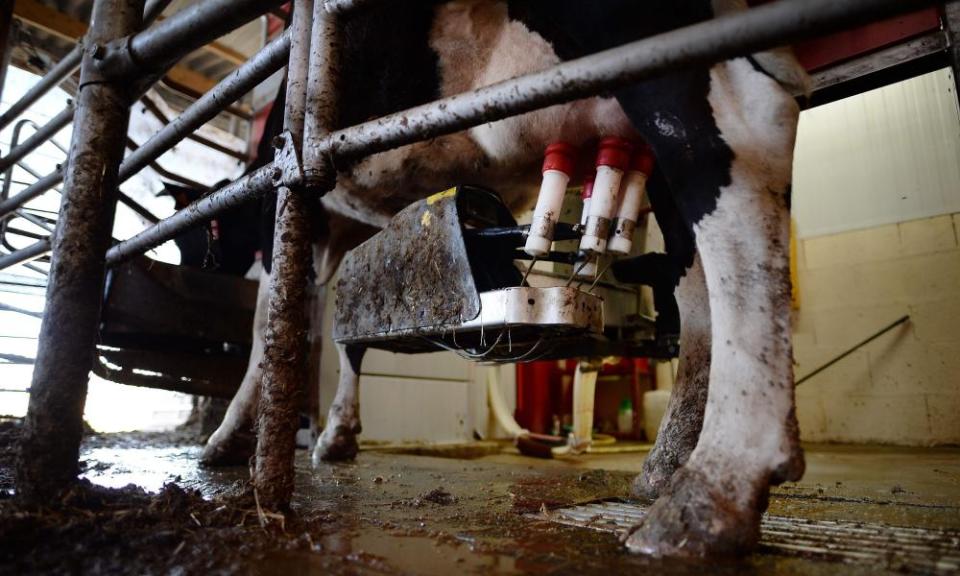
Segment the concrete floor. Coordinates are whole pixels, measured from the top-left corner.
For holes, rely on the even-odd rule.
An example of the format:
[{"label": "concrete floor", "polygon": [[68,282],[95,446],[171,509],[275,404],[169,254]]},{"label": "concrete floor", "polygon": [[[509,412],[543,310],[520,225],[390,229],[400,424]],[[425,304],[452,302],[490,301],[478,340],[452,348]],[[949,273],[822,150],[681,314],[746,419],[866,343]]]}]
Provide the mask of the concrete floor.
[{"label": "concrete floor", "polygon": [[[633,474],[640,470],[644,453],[591,455],[548,461],[525,458],[508,448],[502,453],[476,449],[471,459],[363,451],[355,463],[310,468],[305,452],[298,455],[298,482],[295,506],[300,512],[329,514],[331,530],[309,553],[281,551],[250,562],[251,573],[449,574],[454,573],[503,574],[605,574],[630,572],[703,573],[704,565],[653,560],[626,554],[613,534],[547,522],[541,511],[603,498],[624,497]],[[960,449],[906,449],[864,446],[807,446],[808,472],[802,481],[775,489],[768,512],[780,516],[953,530],[960,537]],[[206,471],[195,467],[196,448],[155,448],[136,446],[84,450],[91,481],[116,486],[134,482],[154,491],[171,478],[212,496],[246,474],[244,469]],[[814,558],[764,551],[744,560],[709,563],[710,573],[793,573],[797,574],[902,572],[904,567],[875,561],[843,564]],[[441,450],[445,456],[465,455],[454,450]]]}]

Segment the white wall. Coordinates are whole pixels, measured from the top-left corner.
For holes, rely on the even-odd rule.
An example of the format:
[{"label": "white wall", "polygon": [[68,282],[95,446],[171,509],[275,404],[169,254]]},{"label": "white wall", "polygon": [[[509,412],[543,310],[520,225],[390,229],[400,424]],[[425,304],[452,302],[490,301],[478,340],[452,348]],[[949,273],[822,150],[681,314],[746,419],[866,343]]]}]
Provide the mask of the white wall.
[{"label": "white wall", "polygon": [[960,444],[960,228],[960,118],[951,72],[943,70],[802,113],[795,169],[794,210],[799,236],[797,262],[800,299],[794,322],[795,375],[802,377],[905,314],[911,321],[862,348],[797,388],[797,402],[802,438],[807,441],[876,442],[906,445]]},{"label": "white wall", "polygon": [[794,188],[794,211],[801,239],[939,215],[960,212],[960,120],[952,72],[944,69],[893,85],[806,111],[801,116],[795,165]]}]

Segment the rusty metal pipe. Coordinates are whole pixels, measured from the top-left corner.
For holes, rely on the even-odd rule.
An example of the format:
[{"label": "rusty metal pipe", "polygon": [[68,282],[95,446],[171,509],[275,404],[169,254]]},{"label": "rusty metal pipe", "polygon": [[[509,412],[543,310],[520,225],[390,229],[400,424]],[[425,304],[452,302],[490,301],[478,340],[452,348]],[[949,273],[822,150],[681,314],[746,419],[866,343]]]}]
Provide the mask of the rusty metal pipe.
[{"label": "rusty metal pipe", "polygon": [[[80,67],[83,56],[84,47],[82,41],[42,77],[40,81],[36,84],[5,112],[0,117],[0,129],[4,128],[28,109],[42,97],[69,77]],[[152,23],[173,0],[152,0],[145,8],[143,22],[147,24]]]},{"label": "rusty metal pipe", "polygon": [[[247,62],[228,76],[150,139],[127,157],[121,165],[119,173],[119,183],[123,183],[175,146],[187,136],[214,117],[228,105],[241,97],[282,67],[289,52],[289,35],[285,33],[265,47]],[[50,190],[63,181],[62,169],[45,176],[13,197],[0,201],[0,218]]]},{"label": "rusty metal pipe", "polygon": [[107,252],[106,261],[111,266],[137,256],[170,240],[188,230],[204,223],[218,214],[261,196],[273,189],[275,170],[272,165],[268,165],[257,170],[242,178],[191,204],[186,208],[129,239],[114,246]]},{"label": "rusty metal pipe", "polygon": [[[273,268],[270,278],[267,328],[264,337],[263,373],[258,404],[258,439],[255,457],[253,484],[261,506],[274,511],[288,511],[294,488],[294,462],[300,393],[307,378],[307,287],[312,255],[310,228],[311,202],[303,188],[294,190],[285,185],[278,187],[273,263]],[[314,41],[322,41],[325,28],[332,26],[332,19],[322,10],[323,17],[317,20],[313,0],[295,0],[288,71],[284,126],[290,137],[286,145],[298,151],[302,145],[307,102],[308,66],[311,62],[311,30],[316,31]]]},{"label": "rusty metal pipe", "polygon": [[677,69],[701,66],[752,53],[940,3],[930,0],[780,0],[742,12],[706,21],[561,64],[555,67],[451,97],[338,131],[323,139],[309,138],[305,144],[304,157],[333,154],[339,158],[349,158],[368,155],[550,106],[586,97],[625,86]]},{"label": "rusty metal pipe", "polygon": [[[250,154],[246,151],[240,151],[218,143],[200,135],[196,131],[186,135],[185,139],[191,140],[211,149],[232,157],[242,162],[246,163],[250,158]],[[143,105],[145,111],[148,111],[165,126],[170,125],[170,120],[153,100],[149,96],[145,95],[140,98],[139,102]]]},{"label": "rusty metal pipe", "polygon": [[337,16],[326,10],[323,4],[318,1],[314,7],[313,18],[315,25],[313,42],[310,47],[309,68],[306,97],[306,111],[304,129],[303,164],[304,176],[309,187],[332,189],[330,181],[333,177],[331,157],[316,146],[307,146],[307,142],[315,142],[328,135],[335,125],[337,118],[337,109],[338,81],[340,73],[338,65],[339,59],[338,52],[339,40],[335,23]]},{"label": "rusty metal pipe", "polygon": [[83,55],[82,45],[78,45],[66,56],[52,68],[31,88],[16,102],[0,116],[0,129],[4,128],[28,109],[47,93],[73,74],[80,65]]},{"label": "rusty metal pipe", "polygon": [[[123,155],[131,102],[126,83],[106,81],[96,70],[92,53],[83,62],[77,99],[73,138],[67,165],[63,201],[53,245],[50,273],[27,414],[24,424],[16,472],[18,496],[28,502],[48,502],[76,482],[84,405],[99,325],[105,272],[104,257],[110,243],[115,211],[118,169]],[[93,43],[105,43],[138,30],[142,22],[144,0],[95,0],[88,38]]]},{"label": "rusty metal pipe", "polygon": [[62,167],[41,178],[17,194],[0,202],[0,219],[17,209],[26,203],[38,197],[62,183],[64,179]]},{"label": "rusty metal pipe", "polygon": [[49,239],[43,239],[31,245],[6,255],[0,256],[0,271],[18,264],[29,262],[46,254],[50,251],[50,243]]},{"label": "rusty metal pipe", "polygon": [[119,172],[120,181],[124,182],[172,148],[189,135],[284,66],[290,50],[290,37],[288,33],[284,33],[261,50],[249,60],[221,81],[212,89],[192,104],[178,117],[174,119],[124,160]]},{"label": "rusty metal pipe", "polygon": [[10,150],[6,156],[0,159],[0,172],[4,172],[50,139],[73,121],[74,107],[71,101],[66,108],[41,127],[27,140]]},{"label": "rusty metal pipe", "polygon": [[288,0],[204,0],[181,10],[143,32],[112,42],[96,51],[98,67],[104,75],[111,78],[126,77],[139,77],[162,71],[186,55],[286,2]]},{"label": "rusty metal pipe", "polygon": [[[79,45],[52,69],[0,118],[0,130],[35,103],[40,98],[65,79],[73,74],[80,65],[83,55],[83,44]],[[0,195],[0,218],[33,199],[38,197],[63,182],[63,172],[58,168],[55,172],[48,174],[21,192],[14,198],[7,198],[6,194]],[[151,0],[144,9],[143,25],[150,25],[173,0]],[[130,200],[121,194],[121,199],[137,210]]]},{"label": "rusty metal pipe", "polygon": [[[931,0],[853,0],[841,3],[830,0],[781,0],[741,13],[709,21],[565,63],[545,71],[503,82],[321,136],[306,135],[303,156],[355,158],[457,131],[551,105],[573,100],[619,87],[680,67],[701,65],[763,50],[938,3]],[[206,217],[216,216],[222,210],[212,209],[206,212]],[[173,237],[161,237],[160,243]]]}]

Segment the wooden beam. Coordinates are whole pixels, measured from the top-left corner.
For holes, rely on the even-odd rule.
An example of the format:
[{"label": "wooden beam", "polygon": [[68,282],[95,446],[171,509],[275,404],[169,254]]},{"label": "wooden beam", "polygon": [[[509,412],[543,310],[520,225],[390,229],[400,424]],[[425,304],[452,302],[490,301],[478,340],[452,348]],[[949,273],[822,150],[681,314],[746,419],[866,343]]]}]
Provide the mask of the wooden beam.
[{"label": "wooden beam", "polygon": [[14,0],[14,15],[32,26],[65,40],[73,42],[85,35],[87,30],[87,24],[72,18],[55,9],[34,0]]},{"label": "wooden beam", "polygon": [[237,66],[241,65],[249,59],[245,55],[225,45],[218,42],[213,42],[201,48],[200,51],[204,51],[217,56]]},{"label": "wooden beam", "polygon": [[[88,25],[35,0],[14,0],[14,15],[27,24],[70,42],[75,42],[86,34]],[[170,69],[164,78],[164,83],[179,91],[196,98],[200,97],[216,85],[217,81],[186,67],[178,65]],[[226,47],[212,49],[208,45],[206,49],[231,62],[240,63],[247,61],[243,55]],[[231,106],[229,111],[247,119],[253,116],[248,106]],[[230,57],[224,57],[228,53]]]},{"label": "wooden beam", "polygon": [[[60,12],[54,8],[41,3],[36,0],[14,0],[14,12],[17,17],[35,27],[68,41],[75,41],[83,36],[87,29],[87,24]],[[215,55],[235,65],[240,65],[246,61],[247,57],[237,51],[218,42],[214,42],[199,49]]]}]

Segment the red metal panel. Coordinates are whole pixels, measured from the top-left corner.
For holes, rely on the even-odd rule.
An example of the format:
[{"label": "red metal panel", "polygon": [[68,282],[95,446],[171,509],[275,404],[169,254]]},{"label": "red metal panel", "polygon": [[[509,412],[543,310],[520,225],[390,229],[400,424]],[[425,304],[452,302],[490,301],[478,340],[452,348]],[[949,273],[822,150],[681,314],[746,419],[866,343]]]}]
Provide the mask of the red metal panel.
[{"label": "red metal panel", "polygon": [[519,424],[532,432],[540,434],[550,434],[552,426],[552,417],[555,412],[553,404],[557,399],[561,375],[556,361],[540,361],[516,365],[517,396],[517,408],[515,416]]},{"label": "red metal panel", "polygon": [[[800,61],[808,71],[813,71],[908,40],[926,33],[940,29],[940,8],[932,7],[920,11],[816,39],[799,44],[794,47]],[[767,3],[772,0],[749,0],[751,5]]]}]

